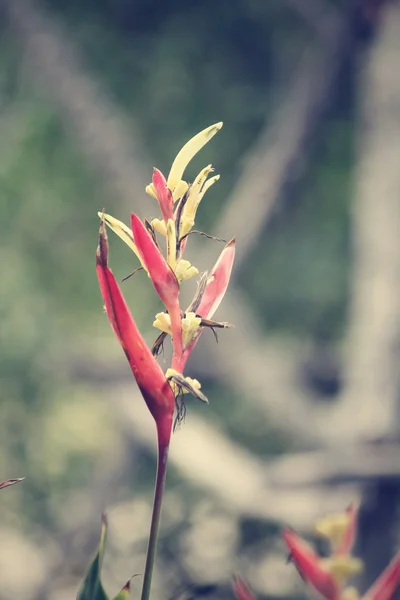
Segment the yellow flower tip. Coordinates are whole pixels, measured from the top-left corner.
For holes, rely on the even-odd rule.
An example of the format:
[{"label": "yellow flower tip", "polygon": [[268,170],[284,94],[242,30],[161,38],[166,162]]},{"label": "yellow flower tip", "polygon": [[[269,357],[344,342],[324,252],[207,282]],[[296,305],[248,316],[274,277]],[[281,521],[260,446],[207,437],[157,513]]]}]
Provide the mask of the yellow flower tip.
[{"label": "yellow flower tip", "polygon": [[166,226],[167,232],[167,261],[172,270],[175,270],[176,264],[176,230],[174,221],[172,219],[168,219],[167,228]]},{"label": "yellow flower tip", "polygon": [[167,181],[168,188],[173,192],[175,188],[181,179],[184,171],[191,160],[202,148],[222,127],[222,122],[219,122],[208,127],[197,134],[186,143],[178,153],[172,165]]},{"label": "yellow flower tip", "polygon": [[153,324],[154,327],[161,330],[163,332],[172,335],[171,324],[170,316],[166,313],[162,312],[156,314],[156,318]]},{"label": "yellow flower tip", "polygon": [[322,560],[322,562],[325,567],[332,575],[339,584],[342,585],[350,578],[358,574],[362,571],[364,566],[361,560],[348,555],[334,555],[330,557]]},{"label": "yellow flower tip", "polygon": [[181,219],[180,230],[180,238],[184,237],[186,235],[190,232],[193,227],[195,222],[193,218],[189,216],[185,215],[182,215]]},{"label": "yellow flower tip", "polygon": [[348,513],[338,513],[323,518],[317,521],[315,525],[315,530],[317,534],[329,540],[335,546],[339,545],[343,539],[349,525],[349,517]]},{"label": "yellow flower tip", "polygon": [[104,212],[99,212],[98,215],[114,233],[120,237],[130,248],[135,254],[141,263],[141,265],[145,268],[142,262],[138,251],[135,243],[134,243],[132,231],[129,227],[122,222],[108,214],[102,213]]},{"label": "yellow flower tip", "polygon": [[199,390],[201,389],[201,385],[199,381],[196,379],[190,377],[186,377],[185,379],[194,389]]},{"label": "yellow flower tip", "polygon": [[180,373],[178,373],[175,369],[169,368],[165,374],[166,379],[168,379],[173,392],[177,395],[180,393],[187,393],[191,394],[203,402],[208,404],[208,400],[200,390],[201,386],[200,382],[196,379],[189,377],[185,377]]},{"label": "yellow flower tip", "polygon": [[167,236],[167,228],[164,220],[161,220],[156,218],[151,221],[151,224],[155,231],[159,233],[165,237]]},{"label": "yellow flower tip", "polygon": [[147,185],[145,189],[145,190],[147,194],[154,198],[157,198],[155,190],[153,185],[152,183],[148,185]]},{"label": "yellow flower tip", "polygon": [[344,589],[341,596],[341,600],[360,600],[360,596],[358,591],[355,587],[351,586]]},{"label": "yellow flower tip", "polygon": [[201,317],[197,317],[194,312],[187,312],[182,320],[182,339],[183,347],[185,348],[192,342],[196,335],[200,327],[201,321]]},{"label": "yellow flower tip", "polygon": [[180,259],[176,266],[175,270],[175,274],[177,278],[179,283],[187,280],[194,276],[196,276],[199,272],[197,268],[193,266],[190,262],[184,259]]},{"label": "yellow flower tip", "polygon": [[168,368],[165,374],[165,376],[168,380],[168,378],[178,374],[178,373],[175,369],[169,368]]},{"label": "yellow flower tip", "polygon": [[180,180],[175,187],[172,193],[173,198],[174,202],[175,202],[184,196],[189,186],[187,182],[182,180]]}]

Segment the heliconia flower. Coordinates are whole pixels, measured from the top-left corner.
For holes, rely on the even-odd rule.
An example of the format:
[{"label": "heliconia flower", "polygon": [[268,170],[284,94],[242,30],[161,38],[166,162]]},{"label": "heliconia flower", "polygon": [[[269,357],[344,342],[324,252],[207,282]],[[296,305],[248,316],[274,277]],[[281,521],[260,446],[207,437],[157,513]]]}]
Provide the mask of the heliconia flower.
[{"label": "heliconia flower", "polygon": [[364,596],[364,600],[392,600],[393,597],[400,585],[400,553],[398,553],[389,564],[374,583],[369,589]]},{"label": "heliconia flower", "polygon": [[96,255],[96,269],[101,291],[110,323],[127,357],[130,366],[139,388],[150,411],[156,421],[159,432],[166,442],[169,440],[172,424],[173,414],[175,407],[175,397],[171,387],[160,366],[155,359],[140,333],[131,314],[116,280],[108,265],[108,244],[104,219],[100,224],[99,243]]},{"label": "heliconia flower", "polygon": [[255,597],[248,587],[244,580],[239,577],[235,577],[232,585],[234,594],[238,600],[255,600]]},{"label": "heliconia flower", "polygon": [[307,584],[308,584],[324,598],[327,600],[340,600],[340,588],[338,583],[332,573],[328,570],[323,561],[313,549],[306,542],[290,529],[283,530],[283,538],[290,551],[290,556],[297,568],[300,574]]}]

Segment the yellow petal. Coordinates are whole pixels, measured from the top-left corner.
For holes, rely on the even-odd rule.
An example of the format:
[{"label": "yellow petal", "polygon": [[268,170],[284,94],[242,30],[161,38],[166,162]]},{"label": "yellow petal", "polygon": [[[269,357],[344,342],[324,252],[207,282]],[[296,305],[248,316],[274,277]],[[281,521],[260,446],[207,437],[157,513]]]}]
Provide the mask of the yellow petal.
[{"label": "yellow petal", "polygon": [[157,314],[156,313],[156,318],[153,324],[154,327],[159,329],[163,332],[172,335],[171,324],[170,316],[166,313],[162,312]]},{"label": "yellow petal", "polygon": [[340,585],[344,584],[348,579],[360,573],[363,569],[363,563],[360,559],[347,555],[332,555],[332,557],[321,559],[321,562],[325,568],[329,571]]},{"label": "yellow petal", "polygon": [[197,334],[200,327],[201,317],[197,317],[194,312],[187,312],[182,320],[182,339],[183,347],[186,348],[193,340]]},{"label": "yellow petal", "polygon": [[[201,386],[200,382],[196,379],[189,377],[184,377],[180,374],[174,369],[168,368],[165,374],[165,376],[167,379],[174,376],[177,376],[181,378],[182,382],[185,381],[192,387],[196,390],[200,390]],[[179,390],[179,386],[173,382],[170,382],[170,385],[176,394]],[[184,393],[190,393],[182,387],[180,391]]]},{"label": "yellow petal", "polygon": [[182,237],[186,235],[192,228],[195,222],[195,218],[198,206],[202,197],[204,196],[203,189],[207,183],[206,181],[207,177],[213,170],[212,165],[209,165],[202,169],[195,179],[190,189],[189,195],[181,216],[180,231],[179,235]]},{"label": "yellow petal", "polygon": [[315,525],[315,530],[317,534],[329,540],[335,548],[340,545],[346,533],[349,523],[350,516],[345,512],[343,513],[329,515],[318,520]]},{"label": "yellow petal", "polygon": [[188,234],[193,227],[195,222],[193,218],[184,215],[181,217],[180,232],[180,238],[184,237],[187,233]]},{"label": "yellow petal", "polygon": [[182,197],[186,192],[188,188],[188,184],[186,181],[180,180],[177,184],[173,191],[172,196],[173,196],[173,200],[176,201]]},{"label": "yellow petal", "polygon": [[200,150],[222,127],[223,123],[219,122],[207,128],[200,132],[188,141],[178,153],[172,165],[167,181],[168,188],[173,191],[181,179],[186,167],[191,160]]},{"label": "yellow petal", "polygon": [[185,377],[185,380],[194,388],[199,390],[201,389],[201,385],[199,381],[196,379],[189,377]]},{"label": "yellow petal", "polygon": [[151,196],[155,198],[157,198],[155,190],[153,185],[152,183],[148,185],[147,185],[145,189],[146,193]]},{"label": "yellow petal", "polygon": [[140,256],[137,249],[133,239],[133,235],[131,229],[122,222],[116,219],[110,215],[99,212],[98,211],[98,215],[101,219],[104,215],[104,219],[107,225],[128,245],[138,258],[141,263]]},{"label": "yellow petal", "polygon": [[199,202],[203,197],[204,195],[207,191],[214,183],[220,179],[220,175],[219,174],[212,177],[204,183],[204,184],[199,195],[200,197]]},{"label": "yellow petal", "polygon": [[172,219],[168,219],[167,228],[167,261],[172,270],[175,270],[176,264],[176,231],[174,222]]},{"label": "yellow petal", "polygon": [[198,274],[199,270],[195,267],[188,261],[182,258],[177,264],[175,270],[175,274],[179,282],[185,281]]},{"label": "yellow petal", "polygon": [[343,590],[341,597],[341,600],[360,600],[360,595],[358,591],[355,587],[348,587]]},{"label": "yellow petal", "polygon": [[164,220],[156,219],[152,219],[151,224],[155,230],[156,231],[162,235],[165,236],[167,235],[167,230],[166,225]]}]

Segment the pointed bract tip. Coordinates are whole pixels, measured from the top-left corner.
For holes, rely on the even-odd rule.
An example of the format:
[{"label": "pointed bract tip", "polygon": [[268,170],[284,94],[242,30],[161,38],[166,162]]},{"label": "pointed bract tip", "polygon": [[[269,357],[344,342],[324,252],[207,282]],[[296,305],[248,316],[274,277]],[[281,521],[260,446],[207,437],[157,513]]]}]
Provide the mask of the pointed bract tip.
[{"label": "pointed bract tip", "polygon": [[103,526],[108,526],[108,521],[107,516],[105,512],[103,512],[101,518],[101,522]]},{"label": "pointed bract tip", "polygon": [[124,591],[129,591],[130,589],[130,580],[128,580],[124,587],[121,589]]},{"label": "pointed bract tip", "polygon": [[229,241],[228,241],[225,247],[230,247],[235,246],[236,242],[236,238],[234,237]]},{"label": "pointed bract tip", "polygon": [[98,245],[96,253],[96,264],[104,267],[107,266],[108,260],[108,241],[106,229],[106,225],[104,215],[104,209],[101,215],[99,231],[99,236]]},{"label": "pointed bract tip", "polygon": [[1,482],[0,483],[0,489],[2,489],[16,484],[24,480],[24,478],[14,478]]},{"label": "pointed bract tip", "polygon": [[250,590],[245,581],[241,578],[234,575],[232,585],[234,594],[238,600],[256,600],[253,594]]}]

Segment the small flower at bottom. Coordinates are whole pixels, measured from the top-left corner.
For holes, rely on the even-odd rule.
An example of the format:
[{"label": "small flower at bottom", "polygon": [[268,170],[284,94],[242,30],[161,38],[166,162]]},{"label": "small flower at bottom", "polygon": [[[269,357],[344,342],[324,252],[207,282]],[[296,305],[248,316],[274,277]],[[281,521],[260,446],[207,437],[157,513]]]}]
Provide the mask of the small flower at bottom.
[{"label": "small flower at bottom", "polygon": [[175,369],[169,368],[165,375],[171,386],[174,392],[175,396],[181,395],[185,393],[188,393],[192,395],[196,398],[207,404],[208,404],[208,400],[204,394],[200,391],[201,385],[199,381],[190,377],[186,377],[182,374],[176,371]]},{"label": "small flower at bottom", "polygon": [[290,551],[290,556],[304,581],[308,584],[326,600],[340,600],[340,588],[336,579],[312,547],[299,537],[296,533],[288,529],[283,532],[284,540]]},{"label": "small flower at bottom", "polygon": [[[185,349],[192,341],[200,327],[202,319],[193,312],[186,312],[181,321],[182,327],[182,339],[183,349]],[[165,313],[157,313],[153,326],[159,329],[164,333],[171,334],[171,325],[170,316]]]},{"label": "small flower at bottom", "polygon": [[254,596],[247,585],[244,580],[239,577],[234,577],[233,583],[232,588],[233,586],[233,591],[237,599],[238,600],[255,600]]},{"label": "small flower at bottom", "polygon": [[318,535],[326,539],[330,542],[332,550],[335,554],[348,554],[352,549],[354,543],[357,530],[358,508],[357,503],[353,502],[345,512],[326,516],[318,520],[315,525],[315,530]]}]

